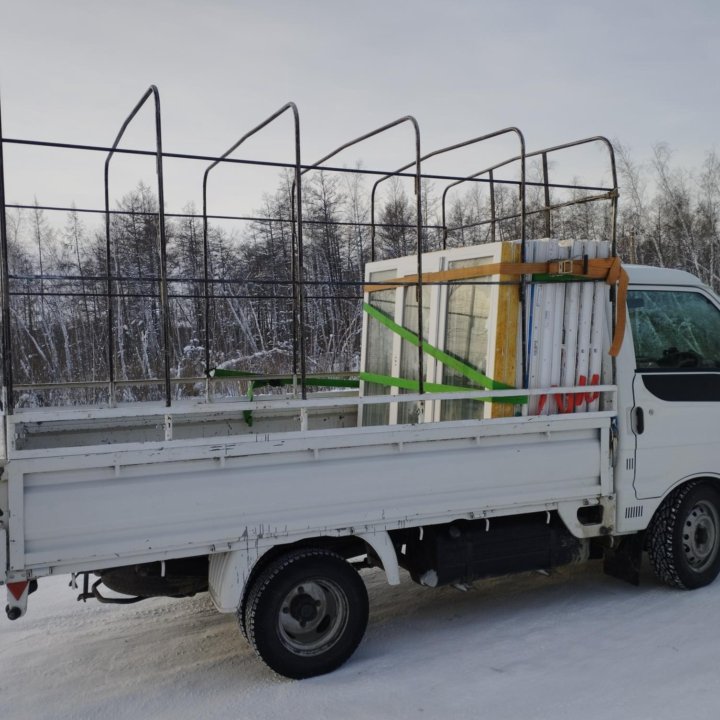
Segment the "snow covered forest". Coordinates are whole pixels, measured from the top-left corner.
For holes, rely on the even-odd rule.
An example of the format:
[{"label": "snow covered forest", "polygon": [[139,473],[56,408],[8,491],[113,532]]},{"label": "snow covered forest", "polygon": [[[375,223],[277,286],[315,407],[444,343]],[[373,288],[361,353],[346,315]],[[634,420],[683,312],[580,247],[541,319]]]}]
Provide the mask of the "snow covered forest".
[{"label": "snow covered forest", "polygon": [[[253,213],[259,219],[231,227],[210,222],[208,238],[208,291],[211,296],[206,313],[202,219],[194,206],[188,205],[181,216],[166,220],[172,376],[197,378],[205,376],[205,340],[207,323],[211,365],[267,374],[289,373],[292,369],[292,233],[289,177]],[[15,383],[104,381],[108,376],[106,244],[103,216],[70,212],[61,223],[58,215],[38,208],[8,211],[12,328]],[[373,180],[362,175],[315,173],[303,181],[305,303],[307,372],[356,371],[359,361],[362,269],[371,256],[369,189]],[[620,191],[617,244],[623,261],[687,269],[716,289],[720,288],[720,157],[710,151],[699,169],[674,167],[669,149],[660,144],[648,166],[638,166],[622,147],[618,148]],[[156,195],[141,183],[117,203],[111,218],[111,259],[116,377],[130,380],[162,378],[163,358]],[[410,182],[390,179],[376,214],[375,259],[416,252],[415,207]],[[475,183],[466,193],[455,192],[447,208],[447,244],[454,247],[491,241],[488,187]],[[580,203],[552,213],[552,234],[560,238],[610,238],[610,202]],[[439,189],[428,180],[422,187],[425,250],[442,247]],[[546,236],[543,187],[528,187],[527,238]],[[497,217],[518,215],[518,188],[502,184],[494,190]],[[123,386],[118,399],[159,398],[160,385]],[[521,234],[518,217],[498,223],[496,240],[516,239]],[[202,383],[175,384],[177,397],[203,393]],[[47,392],[18,393],[19,404],[47,402]],[[552,202],[582,197],[584,191],[574,190],[566,198],[554,191]],[[527,179],[539,180],[536,168]]]}]

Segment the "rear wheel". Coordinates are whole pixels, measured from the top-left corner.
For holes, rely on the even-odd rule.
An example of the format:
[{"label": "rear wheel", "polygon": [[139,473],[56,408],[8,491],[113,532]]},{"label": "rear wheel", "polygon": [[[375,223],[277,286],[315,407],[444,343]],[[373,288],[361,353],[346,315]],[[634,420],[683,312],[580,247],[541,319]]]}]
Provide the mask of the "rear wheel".
[{"label": "rear wheel", "polygon": [[305,549],[291,552],[272,563],[254,582],[245,604],[244,625],[249,640],[262,660],[277,673],[292,678],[305,678],[330,672],[340,666],[351,656],[363,637],[368,620],[368,600],[366,588],[358,573],[339,555],[322,549]]},{"label": "rear wheel", "polygon": [[657,576],[669,585],[692,590],[707,585],[715,579],[720,571],[720,493],[712,486],[702,483],[689,483],[672,492],[659,508],[648,529],[648,550],[653,567]]}]

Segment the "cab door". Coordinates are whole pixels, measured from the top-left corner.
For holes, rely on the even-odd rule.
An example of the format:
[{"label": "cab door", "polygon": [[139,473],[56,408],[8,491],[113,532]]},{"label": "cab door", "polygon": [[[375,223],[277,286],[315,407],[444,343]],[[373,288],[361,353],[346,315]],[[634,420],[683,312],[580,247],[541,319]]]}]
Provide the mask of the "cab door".
[{"label": "cab door", "polygon": [[628,309],[632,330],[636,360],[633,388],[632,426],[636,441],[634,488],[638,498],[661,497],[678,481],[697,476],[720,476],[720,310],[714,297],[699,288],[676,288],[664,286],[630,289],[628,296]]}]

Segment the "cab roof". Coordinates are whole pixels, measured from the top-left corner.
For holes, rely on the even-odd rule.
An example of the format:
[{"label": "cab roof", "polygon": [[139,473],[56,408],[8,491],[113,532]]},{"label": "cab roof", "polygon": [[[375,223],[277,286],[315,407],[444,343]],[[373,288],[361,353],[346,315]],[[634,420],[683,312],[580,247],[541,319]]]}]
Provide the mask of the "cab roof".
[{"label": "cab roof", "polygon": [[671,285],[678,286],[707,287],[700,279],[688,272],[675,269],[663,268],[640,265],[623,264],[623,266],[628,273],[631,285]]}]

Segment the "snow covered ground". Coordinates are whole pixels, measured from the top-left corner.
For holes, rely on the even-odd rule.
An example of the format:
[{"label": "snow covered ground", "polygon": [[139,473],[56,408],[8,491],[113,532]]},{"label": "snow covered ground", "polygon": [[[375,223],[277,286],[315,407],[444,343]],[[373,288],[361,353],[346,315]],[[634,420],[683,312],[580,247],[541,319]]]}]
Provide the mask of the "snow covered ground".
[{"label": "snow covered ground", "polygon": [[3,720],[148,719],[196,720],[286,718],[341,719],[379,718],[526,719],[603,718],[653,720],[717,716],[720,709],[720,621],[720,583],[694,592],[674,591],[658,584],[647,571],[639,589],[603,575],[599,564],[560,570],[549,577],[531,574],[479,583],[467,594],[450,588],[431,590],[406,582],[398,588],[388,588],[377,570],[366,574],[371,600],[371,618],[367,636],[352,659],[335,673],[306,681],[291,681],[275,677],[255,656],[238,631],[234,617],[216,614],[207,596],[181,600],[157,599],[130,606],[79,605],[63,577],[42,579],[25,618],[12,623],[0,617],[0,716]]}]

